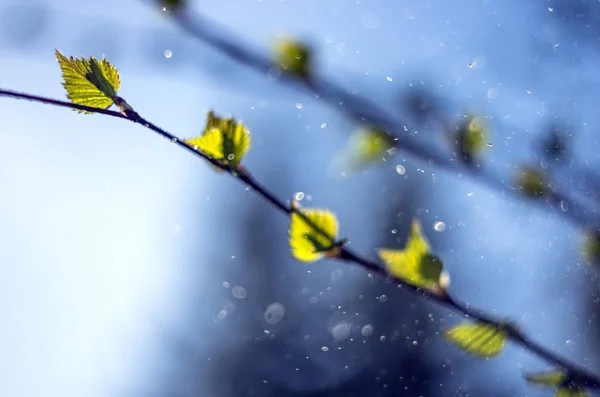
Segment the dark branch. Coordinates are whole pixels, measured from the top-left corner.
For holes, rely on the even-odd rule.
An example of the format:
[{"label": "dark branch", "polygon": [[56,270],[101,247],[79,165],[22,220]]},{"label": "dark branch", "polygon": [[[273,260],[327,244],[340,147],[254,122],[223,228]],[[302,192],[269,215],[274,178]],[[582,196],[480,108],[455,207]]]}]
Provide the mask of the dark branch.
[{"label": "dark branch", "polygon": [[[359,255],[346,247],[342,247],[337,259],[358,265],[368,270],[393,280],[404,288],[418,294],[425,299],[433,301],[473,320],[480,321],[506,330],[509,339],[547,362],[564,370],[568,376],[575,378],[589,388],[600,389],[600,377],[568,361],[559,355],[548,350],[527,336],[517,327],[479,310],[474,309],[468,305],[463,303],[446,293],[440,294],[418,288],[406,282],[387,273],[382,266]],[[302,211],[293,206],[288,206],[259,182],[245,169],[232,168],[204,154],[181,139],[146,120],[133,110],[124,111],[124,114],[114,111],[73,104],[69,102],[0,89],[0,96],[23,99],[61,107],[81,110],[129,120],[153,131],[193,154],[202,158],[211,164],[223,170],[249,187],[282,213],[289,217],[295,212],[310,223]]]},{"label": "dark branch", "polygon": [[[367,98],[348,93],[344,88],[313,75],[308,79],[282,72],[280,81],[304,88],[353,120],[379,127],[393,136],[393,141],[396,148],[407,155],[448,172],[464,175],[490,188],[502,193],[506,192],[519,197],[524,197],[517,187],[505,182],[503,178],[481,165],[467,164],[435,151],[415,139],[414,130],[395,115],[385,110]],[[215,21],[201,14],[194,14],[185,8],[171,14],[174,20],[183,31],[218,50],[238,62],[266,76],[278,68],[271,58],[252,48]],[[600,239],[600,217],[595,209],[587,207],[582,203],[562,192],[554,185],[542,199],[531,199],[534,203],[548,205],[558,214],[583,229],[591,231]],[[155,4],[155,0],[145,0]]]}]

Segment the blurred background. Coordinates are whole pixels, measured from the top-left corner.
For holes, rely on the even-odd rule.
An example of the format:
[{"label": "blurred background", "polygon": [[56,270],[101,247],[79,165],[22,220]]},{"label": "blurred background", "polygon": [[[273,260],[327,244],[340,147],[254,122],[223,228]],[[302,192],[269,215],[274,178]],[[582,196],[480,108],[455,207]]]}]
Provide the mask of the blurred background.
[{"label": "blurred background", "polygon": [[[439,333],[461,319],[361,269],[330,260],[305,265],[292,259],[286,243],[288,220],[235,180],[221,174],[151,132],[120,120],[2,98],[0,110],[0,253],[0,391],[7,396],[323,396],[543,396],[552,393],[527,386],[521,373],[548,369],[546,364],[511,344],[497,359],[479,362],[444,342]],[[472,180],[408,158],[401,152],[383,164],[348,174],[335,165],[356,125],[317,98],[249,70],[182,33],[159,9],[141,1],[0,0],[0,87],[64,99],[54,48],[71,56],[105,55],[121,71],[121,95],[142,115],[180,137],[199,135],[208,109],[242,119],[252,131],[253,145],[245,160],[249,169],[283,200],[302,192],[302,205],[334,209],[352,248],[375,260],[377,247],[403,248],[412,216],[419,216],[430,241],[452,276],[451,293],[472,305],[517,321],[539,342],[599,374],[600,370],[599,268],[582,255],[583,231],[543,206],[487,188]],[[190,1],[195,10],[222,23],[246,41],[267,52],[282,33],[311,42],[318,60],[318,73],[386,107],[414,124],[424,140],[439,143],[445,128],[461,121],[467,110],[486,117],[489,143],[483,161],[508,181],[520,164],[542,166],[562,190],[581,198],[595,213],[598,201],[598,131],[600,3],[583,0],[348,1],[344,0]],[[565,156],[558,156],[547,143],[558,133],[565,141]]]}]

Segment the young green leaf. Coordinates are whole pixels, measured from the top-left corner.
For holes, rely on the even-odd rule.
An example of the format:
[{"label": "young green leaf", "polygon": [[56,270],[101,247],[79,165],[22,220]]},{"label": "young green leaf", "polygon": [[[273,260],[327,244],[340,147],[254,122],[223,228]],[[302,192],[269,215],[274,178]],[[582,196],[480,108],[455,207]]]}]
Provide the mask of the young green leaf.
[{"label": "young green leaf", "polygon": [[241,123],[236,122],[233,118],[226,119],[218,117],[211,110],[208,114],[206,126],[201,136],[184,140],[185,142],[192,146],[197,150],[233,168],[237,167],[249,149],[251,141],[250,134],[247,128]]},{"label": "young green leaf", "polygon": [[369,126],[355,132],[350,136],[347,147],[343,155],[339,158],[342,168],[351,172],[354,172],[369,164],[381,162],[389,155],[389,151],[393,146],[392,138],[384,131],[374,127]]},{"label": "young green leaf", "polygon": [[411,231],[404,250],[379,249],[378,254],[384,263],[389,274],[417,287],[433,290],[440,290],[440,279],[443,267],[441,260],[430,252],[430,247],[423,232],[419,221],[415,218],[412,222],[411,227]]},{"label": "young green leaf", "polygon": [[[100,61],[91,56],[87,59],[81,58],[66,57],[57,50],[55,52],[60,67],[62,71],[63,80],[62,84],[66,91],[68,99],[73,103],[83,105],[99,108],[107,108],[111,106],[117,98],[117,92],[120,86],[120,79],[117,69],[104,58]],[[91,113],[89,112],[75,109],[81,113]]]},{"label": "young green leaf", "polygon": [[303,43],[290,39],[282,39],[277,42],[275,60],[276,64],[283,70],[288,73],[300,76],[304,78],[309,78],[311,71],[311,64],[312,58],[310,49]]},{"label": "young green leaf", "polygon": [[563,371],[557,370],[530,374],[525,375],[525,379],[528,383],[539,386],[551,387],[556,389],[555,397],[585,397],[587,394],[583,388],[575,382],[567,379],[566,375]]},{"label": "young green leaf", "polygon": [[591,232],[586,232],[583,238],[583,241],[581,245],[581,250],[583,255],[589,264],[594,264],[596,265],[600,264],[600,242],[597,235]]},{"label": "young green leaf", "polygon": [[530,167],[523,167],[518,174],[516,183],[519,188],[526,196],[535,197],[545,196],[549,193],[548,186],[545,175],[540,170]]},{"label": "young green leaf", "polygon": [[310,221],[310,223],[297,213],[292,213],[291,218],[289,232],[289,242],[291,249],[292,255],[297,259],[304,262],[313,262],[321,258],[326,255],[328,251],[335,249],[338,230],[338,225],[336,217],[332,212],[326,210],[316,209],[302,209],[300,210]]},{"label": "young green leaf", "polygon": [[446,331],[444,337],[463,350],[475,356],[483,358],[490,358],[499,354],[504,346],[505,341],[508,335],[506,331],[493,325],[482,322],[471,323],[466,321]]},{"label": "young green leaf", "polygon": [[482,153],[486,146],[486,131],[483,118],[479,117],[469,116],[465,120],[463,125],[459,129],[457,133],[456,142],[465,162],[470,164],[474,159]]},{"label": "young green leaf", "polygon": [[561,387],[556,391],[555,396],[556,397],[585,397],[588,395],[582,387]]},{"label": "young green leaf", "polygon": [[525,380],[529,383],[540,386],[557,387],[561,386],[565,379],[565,375],[563,371],[557,370],[550,371],[542,372],[537,373],[525,374]]}]

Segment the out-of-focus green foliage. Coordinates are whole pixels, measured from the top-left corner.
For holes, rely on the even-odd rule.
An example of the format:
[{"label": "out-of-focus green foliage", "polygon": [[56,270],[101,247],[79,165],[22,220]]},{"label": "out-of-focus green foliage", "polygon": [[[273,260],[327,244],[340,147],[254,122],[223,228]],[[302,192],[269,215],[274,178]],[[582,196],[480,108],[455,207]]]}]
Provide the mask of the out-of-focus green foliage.
[{"label": "out-of-focus green foliage", "polygon": [[298,41],[289,38],[285,38],[279,40],[276,44],[275,61],[278,66],[287,73],[297,75],[304,78],[308,78],[311,74],[312,70],[312,53],[308,46]]},{"label": "out-of-focus green foliage", "polygon": [[516,184],[524,195],[531,197],[541,197],[545,196],[550,192],[546,177],[542,171],[533,167],[525,166],[520,169],[516,177]]}]

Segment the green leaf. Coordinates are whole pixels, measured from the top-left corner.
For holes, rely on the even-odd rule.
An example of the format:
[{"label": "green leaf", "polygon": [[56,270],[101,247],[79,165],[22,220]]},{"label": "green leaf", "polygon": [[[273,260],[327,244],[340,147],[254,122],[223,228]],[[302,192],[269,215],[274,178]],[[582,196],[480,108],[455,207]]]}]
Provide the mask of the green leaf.
[{"label": "green leaf", "polygon": [[301,209],[300,211],[309,219],[310,223],[305,220],[296,212],[292,213],[291,218],[289,232],[289,242],[291,249],[292,255],[297,259],[304,262],[313,262],[325,256],[328,251],[335,249],[338,230],[338,225],[336,217],[332,212],[320,209]]},{"label": "green leaf", "polygon": [[305,78],[309,77],[311,72],[311,65],[312,57],[310,49],[305,44],[288,38],[279,40],[276,44],[276,49],[275,62],[281,69],[288,73],[296,75]]},{"label": "green leaf", "polygon": [[581,245],[581,250],[583,255],[589,264],[593,264],[597,265],[600,264],[600,242],[597,235],[592,232],[586,232],[584,235],[582,244]]},{"label": "green leaf", "polygon": [[528,166],[522,168],[517,177],[516,183],[519,188],[526,196],[535,197],[546,196],[549,192],[546,178],[542,171]]},{"label": "green leaf", "polygon": [[249,149],[251,141],[250,133],[246,127],[241,123],[236,122],[233,118],[226,119],[218,117],[211,110],[208,114],[206,126],[201,136],[184,140],[185,142],[192,146],[197,150],[233,168],[238,167],[241,161]]},{"label": "green leaf", "polygon": [[583,388],[579,387],[575,387],[571,388],[567,387],[562,387],[557,390],[555,394],[555,397],[585,397],[588,395],[587,394]]},{"label": "green leaf", "polygon": [[585,397],[587,394],[582,386],[577,384],[576,382],[571,379],[567,379],[566,374],[560,370],[553,370],[544,372],[529,374],[525,375],[525,380],[529,383],[538,386],[542,386],[554,388],[556,389],[555,397]]},{"label": "green leaf", "polygon": [[[120,79],[117,69],[113,66],[104,58],[100,61],[91,56],[87,59],[81,58],[66,57],[56,49],[55,53],[61,69],[63,78],[63,86],[67,92],[67,97],[72,103],[99,108],[107,108],[111,106],[117,98],[117,92],[120,86]],[[81,113],[91,113],[85,111],[74,109]]]},{"label": "green leaf", "polygon": [[467,163],[471,163],[474,159],[482,153],[486,146],[486,130],[483,117],[469,116],[466,119],[462,127],[459,129],[456,142],[462,152],[462,157]]},{"label": "green leaf", "polygon": [[384,263],[389,274],[417,287],[433,290],[438,290],[440,287],[440,278],[443,266],[441,260],[430,252],[430,247],[423,232],[419,221],[415,218],[412,222],[411,227],[411,231],[404,250],[379,249],[378,254]]},{"label": "green leaf", "polygon": [[355,171],[369,164],[383,161],[389,154],[389,150],[393,147],[393,143],[389,135],[384,131],[374,127],[366,127],[353,134],[350,138],[349,145],[347,151],[347,159],[349,163],[349,167],[351,171]]},{"label": "green leaf", "polygon": [[482,322],[471,323],[466,321],[446,331],[444,337],[461,349],[475,356],[483,358],[490,358],[499,354],[503,348],[508,335],[506,331],[493,325]]},{"label": "green leaf", "polygon": [[549,371],[529,374],[525,375],[525,380],[529,383],[536,385],[541,386],[557,387],[562,385],[565,379],[565,375],[563,371],[556,370]]}]

